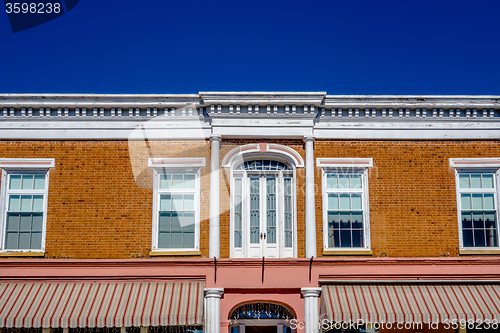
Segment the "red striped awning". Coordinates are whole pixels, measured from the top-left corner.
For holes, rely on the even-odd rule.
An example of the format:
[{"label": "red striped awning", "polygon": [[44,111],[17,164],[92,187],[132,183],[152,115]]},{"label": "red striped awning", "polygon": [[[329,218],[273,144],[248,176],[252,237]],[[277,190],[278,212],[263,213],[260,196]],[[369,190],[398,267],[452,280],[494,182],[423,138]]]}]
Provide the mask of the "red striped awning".
[{"label": "red striped awning", "polygon": [[321,311],[322,317],[335,322],[357,322],[361,320],[365,322],[420,322],[424,323],[435,322],[446,322],[446,320],[479,320],[483,321],[496,319],[500,321],[500,284],[447,284],[443,283],[435,284],[388,283],[374,284],[350,283],[347,284],[326,285],[322,287],[322,294]]},{"label": "red striped awning", "polygon": [[64,327],[101,327],[187,325],[203,325],[204,282],[132,282],[128,283],[98,282],[77,283],[73,282],[48,282],[46,283],[0,283],[0,327]]}]

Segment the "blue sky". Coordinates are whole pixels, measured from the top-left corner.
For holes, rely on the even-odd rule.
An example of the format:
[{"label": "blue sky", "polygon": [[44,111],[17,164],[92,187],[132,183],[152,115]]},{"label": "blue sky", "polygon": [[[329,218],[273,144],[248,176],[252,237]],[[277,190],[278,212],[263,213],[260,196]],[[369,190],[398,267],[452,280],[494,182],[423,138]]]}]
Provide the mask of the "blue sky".
[{"label": "blue sky", "polygon": [[22,32],[12,33],[6,12],[0,11],[0,93],[196,93],[200,91],[325,91],[329,94],[500,94],[500,1],[459,1],[359,0],[289,1],[202,1],[186,0],[170,1],[156,0],[134,1],[80,0],[79,4],[68,13],[50,22]]}]

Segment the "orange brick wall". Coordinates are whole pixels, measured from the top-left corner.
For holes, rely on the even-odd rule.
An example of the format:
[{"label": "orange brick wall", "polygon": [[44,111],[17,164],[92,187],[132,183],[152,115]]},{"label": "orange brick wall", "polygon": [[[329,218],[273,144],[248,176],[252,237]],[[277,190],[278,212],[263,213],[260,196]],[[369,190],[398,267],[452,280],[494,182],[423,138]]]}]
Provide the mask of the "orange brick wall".
[{"label": "orange brick wall", "polygon": [[[210,158],[207,141],[163,142],[150,141],[148,148],[142,143],[132,143],[130,147],[127,141],[36,141],[14,142],[0,141],[0,156],[4,158],[55,158],[55,168],[50,170],[46,237],[46,258],[130,258],[149,257],[151,246],[153,192],[152,188],[153,170],[147,167],[148,157],[206,157],[207,167],[201,168],[201,193],[209,192],[209,177],[203,177],[209,173]],[[208,234],[208,219],[209,201],[201,200],[201,234]],[[203,256],[208,257],[208,238],[202,237],[200,246]],[[136,171],[137,180],[133,177]]]},{"label": "orange brick wall", "polygon": [[[147,158],[152,157],[204,157],[208,166],[201,168],[201,238],[200,242],[202,257],[208,257],[210,160],[209,141],[150,141],[147,147],[142,143],[134,143],[129,147],[128,141],[0,141],[0,158],[55,158],[55,167],[50,172],[47,220],[46,258],[125,258],[148,257],[151,246],[152,200],[152,169],[147,168]],[[458,256],[458,228],[454,170],[449,167],[449,158],[480,157],[500,157],[499,141],[355,141],[323,140],[315,142],[315,157],[373,157],[374,167],[369,170],[369,188],[371,243],[374,256],[405,257],[437,257],[443,255]],[[229,257],[229,170],[220,169],[221,202],[221,257]],[[301,167],[297,172],[297,188],[298,256],[304,258],[304,184],[305,170]],[[322,250],[322,221],[321,168],[316,168],[315,173],[317,188],[316,194],[317,244],[319,257]],[[259,142],[255,140],[223,140],[221,142],[220,160],[232,149],[240,145]],[[305,159],[303,140],[274,140],[266,142],[282,144],[295,149]]]},{"label": "orange brick wall", "polygon": [[[371,237],[371,246],[374,256],[405,257],[421,257],[458,256],[459,239],[455,179],[455,170],[449,167],[449,158],[500,157],[500,148],[499,141],[334,141],[315,141],[315,157],[373,158],[374,167],[370,169],[368,177]],[[321,223],[317,223],[318,255],[322,246]],[[318,205],[316,211],[317,221],[322,219],[322,207]],[[321,169],[317,168],[315,174],[316,180],[321,178]],[[321,202],[321,190],[317,190],[316,201]]]}]

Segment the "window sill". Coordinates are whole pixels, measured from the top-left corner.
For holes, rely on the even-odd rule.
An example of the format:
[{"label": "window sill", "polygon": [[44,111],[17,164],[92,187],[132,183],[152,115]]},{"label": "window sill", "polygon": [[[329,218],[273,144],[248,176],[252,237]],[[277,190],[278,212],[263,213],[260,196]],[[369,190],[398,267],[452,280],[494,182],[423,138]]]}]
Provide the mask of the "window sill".
[{"label": "window sill", "polygon": [[323,256],[344,256],[348,255],[351,256],[351,255],[368,256],[373,255],[373,251],[365,249],[355,250],[338,250],[326,249],[324,250],[323,251]]},{"label": "window sill", "polygon": [[193,251],[168,251],[157,250],[153,251],[150,251],[148,255],[152,257],[157,256],[201,256],[201,251],[191,250]]},{"label": "window sill", "polygon": [[13,251],[11,252],[3,251],[1,252],[0,253],[0,257],[43,257],[45,256],[45,252],[31,252]]},{"label": "window sill", "polygon": [[459,254],[462,255],[493,255],[500,254],[500,249],[490,249],[492,250],[486,249],[463,249],[461,250],[459,250]]}]

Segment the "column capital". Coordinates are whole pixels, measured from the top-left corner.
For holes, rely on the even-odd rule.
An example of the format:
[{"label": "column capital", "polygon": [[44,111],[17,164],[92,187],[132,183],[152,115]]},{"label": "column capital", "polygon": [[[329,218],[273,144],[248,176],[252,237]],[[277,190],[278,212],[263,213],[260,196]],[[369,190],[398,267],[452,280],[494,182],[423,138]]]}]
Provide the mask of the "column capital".
[{"label": "column capital", "polygon": [[304,135],[303,141],[306,142],[314,142],[315,140],[315,136],[311,135],[306,135],[305,137]]},{"label": "column capital", "polygon": [[221,135],[210,135],[210,141],[216,141],[220,142],[221,140]]},{"label": "column capital", "polygon": [[320,287],[303,287],[305,288],[301,288],[301,293],[303,296],[304,297],[319,297],[321,293],[322,288]]},{"label": "column capital", "polygon": [[205,293],[205,297],[208,298],[221,298],[224,292],[224,288],[206,288],[204,289]]}]

